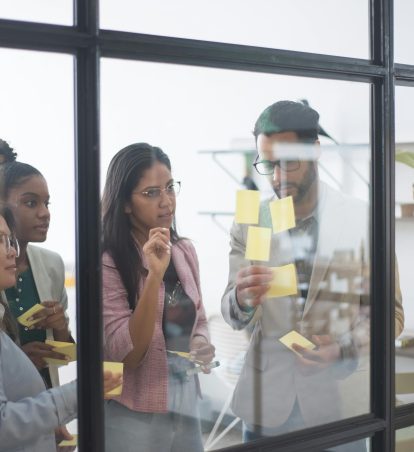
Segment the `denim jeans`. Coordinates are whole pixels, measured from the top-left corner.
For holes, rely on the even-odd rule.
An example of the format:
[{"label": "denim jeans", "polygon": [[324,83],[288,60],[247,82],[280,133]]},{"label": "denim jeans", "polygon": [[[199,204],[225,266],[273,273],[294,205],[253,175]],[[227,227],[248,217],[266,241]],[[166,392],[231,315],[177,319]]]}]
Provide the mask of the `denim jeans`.
[{"label": "denim jeans", "polygon": [[168,358],[170,366],[168,389],[168,413],[150,413],[133,411],[113,400],[105,402],[105,451],[111,452],[202,452],[203,448],[200,424],[197,406],[197,391],[194,377],[180,377],[173,374],[172,369],[177,370],[177,358]]}]

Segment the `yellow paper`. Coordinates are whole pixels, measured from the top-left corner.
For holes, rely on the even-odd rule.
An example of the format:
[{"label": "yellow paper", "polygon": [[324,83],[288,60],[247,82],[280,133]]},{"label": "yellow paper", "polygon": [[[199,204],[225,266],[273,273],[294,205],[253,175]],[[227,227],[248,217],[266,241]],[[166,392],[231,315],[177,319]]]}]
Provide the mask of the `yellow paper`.
[{"label": "yellow paper", "polygon": [[278,233],[292,228],[296,225],[294,209],[293,200],[292,196],[288,196],[288,197],[273,201],[269,205],[273,227],[273,232]]},{"label": "yellow paper", "polygon": [[269,261],[270,252],[271,234],[272,232],[270,228],[257,227],[253,226],[249,226],[248,229],[245,258],[249,260],[265,261]]},{"label": "yellow paper", "polygon": [[242,224],[257,224],[259,220],[260,192],[256,190],[238,190],[236,196],[236,207],[235,222]]},{"label": "yellow paper", "polygon": [[175,351],[167,350],[168,353],[176,354],[177,355],[184,358],[189,359],[191,358],[190,353],[186,352]]},{"label": "yellow paper", "polygon": [[42,305],[40,304],[36,304],[33,306],[27,311],[23,314],[17,318],[17,321],[24,326],[29,327],[37,323],[40,319],[37,319],[32,321],[28,321],[28,317],[29,318],[38,312],[46,308]]},{"label": "yellow paper", "polygon": [[273,278],[271,282],[271,286],[266,295],[267,298],[271,298],[282,297],[297,294],[297,282],[296,269],[294,264],[288,264],[288,265],[277,267],[270,267],[273,272]]},{"label": "yellow paper", "polygon": [[64,355],[69,356],[70,360],[69,361],[52,358],[43,358],[47,363],[51,365],[67,365],[69,362],[76,361],[77,357],[76,343],[67,342],[63,342],[50,340],[46,340],[45,343],[54,347],[53,350]]},{"label": "yellow paper", "polygon": [[306,349],[311,350],[315,349],[316,346],[310,341],[296,331],[292,330],[292,331],[283,336],[278,340],[292,351],[299,356],[303,356],[295,350],[293,349],[292,344],[296,344],[301,346]]},{"label": "yellow paper", "polygon": [[[119,362],[112,362],[104,361],[103,366],[104,364],[104,371],[110,371],[115,374],[118,373],[123,374],[123,370],[124,364]],[[108,392],[105,393],[106,397],[108,395],[114,396],[121,395],[123,386],[122,384]]]},{"label": "yellow paper", "polygon": [[78,435],[72,435],[73,438],[70,440],[64,440],[59,443],[59,446],[62,447],[77,446],[77,443]]}]

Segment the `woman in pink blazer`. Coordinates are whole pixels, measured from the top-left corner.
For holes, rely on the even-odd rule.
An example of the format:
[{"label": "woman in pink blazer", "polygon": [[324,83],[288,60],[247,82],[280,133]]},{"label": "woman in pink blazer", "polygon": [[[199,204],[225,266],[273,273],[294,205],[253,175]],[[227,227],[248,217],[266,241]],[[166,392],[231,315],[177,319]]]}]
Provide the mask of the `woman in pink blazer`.
[{"label": "woman in pink blazer", "polygon": [[[202,451],[201,433],[197,409],[198,379],[187,374],[196,361],[206,366],[214,356],[214,347],[210,344],[205,313],[201,297],[197,256],[190,241],[178,237],[175,226],[176,197],[181,185],[172,178],[169,158],[162,150],[145,143],[129,145],[117,153],[110,162],[103,197],[103,301],[105,356],[107,360],[123,362],[125,366],[122,396],[106,404],[106,451],[181,451]],[[189,352],[192,360],[184,358],[173,352]]]}]

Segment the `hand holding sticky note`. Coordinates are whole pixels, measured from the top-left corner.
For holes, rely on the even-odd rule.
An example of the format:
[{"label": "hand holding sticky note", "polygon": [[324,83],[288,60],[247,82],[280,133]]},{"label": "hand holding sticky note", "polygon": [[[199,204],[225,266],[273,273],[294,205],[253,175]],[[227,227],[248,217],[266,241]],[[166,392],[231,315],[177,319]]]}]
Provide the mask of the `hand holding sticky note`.
[{"label": "hand holding sticky note", "polygon": [[60,447],[73,447],[77,446],[77,443],[78,435],[72,435],[72,439],[70,440],[63,440],[57,445]]},{"label": "hand holding sticky note", "polygon": [[47,363],[51,365],[66,365],[70,362],[76,361],[77,357],[76,343],[47,340],[44,342],[48,345],[53,346],[53,351],[60,353],[68,357],[70,360],[64,360],[52,358],[43,358]]},{"label": "hand holding sticky note", "polygon": [[303,356],[293,348],[293,344],[296,344],[306,349],[311,350],[315,349],[316,345],[297,332],[293,330],[279,339],[279,341],[292,351],[299,356]]},{"label": "hand holding sticky note", "polygon": [[42,305],[40,304],[36,304],[33,306],[27,311],[17,318],[17,321],[22,325],[26,327],[30,327],[42,319],[38,318],[40,319],[29,320],[33,315],[42,310],[46,308]]},{"label": "hand holding sticky note", "polygon": [[278,233],[292,228],[296,225],[294,209],[293,200],[292,196],[288,196],[288,197],[276,200],[269,203],[269,207],[271,215],[273,227],[273,232]]},{"label": "hand holding sticky note", "polygon": [[[109,371],[113,373],[114,374],[122,374],[123,376],[123,370],[124,364],[120,362],[112,362],[104,361],[103,366],[104,364],[104,372]],[[116,396],[121,395],[123,386],[121,383],[120,385],[111,390],[107,392],[105,392],[105,398],[109,398],[113,396]]]},{"label": "hand holding sticky note", "polygon": [[288,296],[297,294],[297,283],[296,268],[294,264],[288,264],[288,265],[277,267],[270,267],[273,272],[273,278],[270,284],[271,288],[267,291],[266,296],[268,298],[274,298]]},{"label": "hand holding sticky note", "polygon": [[245,257],[247,260],[268,261],[270,255],[271,233],[272,233],[270,228],[257,227],[253,226],[249,226],[248,228],[246,248]]},{"label": "hand holding sticky note", "polygon": [[257,224],[259,221],[260,195],[260,192],[256,190],[239,190],[236,194],[236,207],[235,222],[241,224]]}]

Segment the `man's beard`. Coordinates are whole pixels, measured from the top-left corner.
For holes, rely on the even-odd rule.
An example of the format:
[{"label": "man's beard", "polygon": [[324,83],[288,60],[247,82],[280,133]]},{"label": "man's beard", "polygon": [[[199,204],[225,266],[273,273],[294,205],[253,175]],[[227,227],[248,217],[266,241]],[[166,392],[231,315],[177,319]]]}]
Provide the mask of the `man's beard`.
[{"label": "man's beard", "polygon": [[316,178],[316,171],[314,163],[310,163],[308,169],[304,175],[302,182],[300,184],[291,182],[292,183],[284,184],[283,182],[277,187],[273,186],[274,191],[277,195],[280,200],[282,197],[282,192],[288,188],[296,188],[296,195],[293,196],[293,200],[295,204],[300,203],[305,197],[309,191],[309,190]]}]

